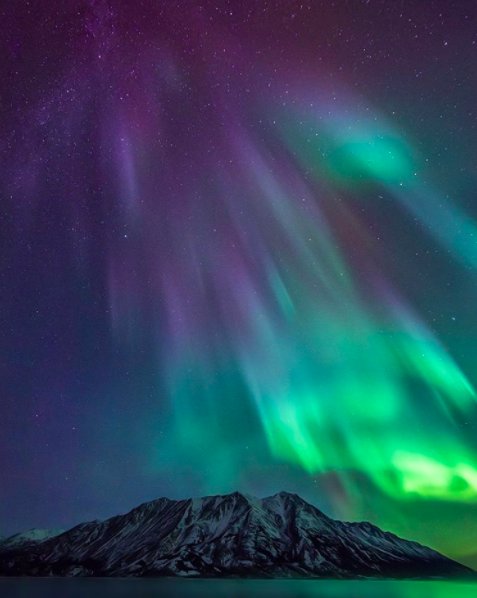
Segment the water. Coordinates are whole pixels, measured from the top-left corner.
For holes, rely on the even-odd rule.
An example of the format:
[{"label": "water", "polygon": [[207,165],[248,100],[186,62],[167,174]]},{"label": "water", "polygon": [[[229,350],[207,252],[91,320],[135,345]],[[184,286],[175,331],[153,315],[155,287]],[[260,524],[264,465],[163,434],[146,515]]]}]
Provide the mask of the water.
[{"label": "water", "polygon": [[177,579],[111,579],[89,578],[0,578],[0,598],[93,598],[97,596],[103,598],[219,598],[315,598],[477,598],[477,583],[437,581],[352,581],[330,580],[211,580]]}]

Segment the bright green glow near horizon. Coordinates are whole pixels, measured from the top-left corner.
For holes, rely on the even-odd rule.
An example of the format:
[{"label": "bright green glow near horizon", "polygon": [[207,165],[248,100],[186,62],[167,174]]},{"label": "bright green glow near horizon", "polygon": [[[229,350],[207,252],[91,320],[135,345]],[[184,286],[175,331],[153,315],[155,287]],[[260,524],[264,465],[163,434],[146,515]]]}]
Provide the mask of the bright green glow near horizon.
[{"label": "bright green glow near horizon", "polygon": [[[396,451],[393,457],[393,464],[401,477],[400,481],[404,492],[412,495],[416,494],[425,497],[454,499],[457,495],[463,500],[474,501],[477,493],[477,469],[465,463],[458,463],[449,466],[444,462],[438,461],[422,455]],[[443,495],[443,489],[447,490],[447,495]]]}]

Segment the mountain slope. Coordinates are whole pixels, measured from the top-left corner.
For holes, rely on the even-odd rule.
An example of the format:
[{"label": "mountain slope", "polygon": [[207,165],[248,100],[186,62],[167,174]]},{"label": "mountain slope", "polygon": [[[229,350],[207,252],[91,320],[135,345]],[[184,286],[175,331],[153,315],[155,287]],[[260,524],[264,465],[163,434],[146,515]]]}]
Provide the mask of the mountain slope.
[{"label": "mountain slope", "polygon": [[284,577],[301,576],[336,577],[440,577],[466,575],[470,570],[428,548],[387,533],[368,523],[346,523],[331,519],[296,495],[283,492],[267,498],[259,499],[238,493],[177,501],[162,498],[139,506],[128,513],[100,522],[83,523],[56,537],[24,547],[0,549],[0,575],[16,575],[189,576],[262,576]]}]

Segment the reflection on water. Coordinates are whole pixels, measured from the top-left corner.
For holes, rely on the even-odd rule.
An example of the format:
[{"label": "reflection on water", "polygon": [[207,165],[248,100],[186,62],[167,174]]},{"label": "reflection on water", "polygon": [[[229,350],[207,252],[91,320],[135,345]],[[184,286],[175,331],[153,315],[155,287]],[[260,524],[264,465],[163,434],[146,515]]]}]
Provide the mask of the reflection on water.
[{"label": "reflection on water", "polygon": [[410,581],[350,581],[328,580],[205,580],[183,579],[52,579],[0,578],[0,598],[93,598],[97,596],[101,598],[213,598],[252,598],[256,596],[262,598],[421,598],[475,598],[477,594],[477,583]]}]

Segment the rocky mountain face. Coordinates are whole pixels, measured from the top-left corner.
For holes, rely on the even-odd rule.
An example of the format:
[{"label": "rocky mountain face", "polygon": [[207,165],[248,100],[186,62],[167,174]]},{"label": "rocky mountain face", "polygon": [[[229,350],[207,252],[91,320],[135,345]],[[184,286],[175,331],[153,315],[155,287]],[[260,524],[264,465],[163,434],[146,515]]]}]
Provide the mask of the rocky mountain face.
[{"label": "rocky mountain face", "polygon": [[295,494],[283,493],[260,499],[237,493],[184,500],[159,499],[144,504],[125,514],[100,522],[83,523],[55,537],[19,545],[0,545],[0,575],[121,576],[163,576],[216,577],[220,576],[277,577],[445,577],[472,574],[469,569],[418,543],[404,540],[369,523],[349,523],[333,520]]}]

